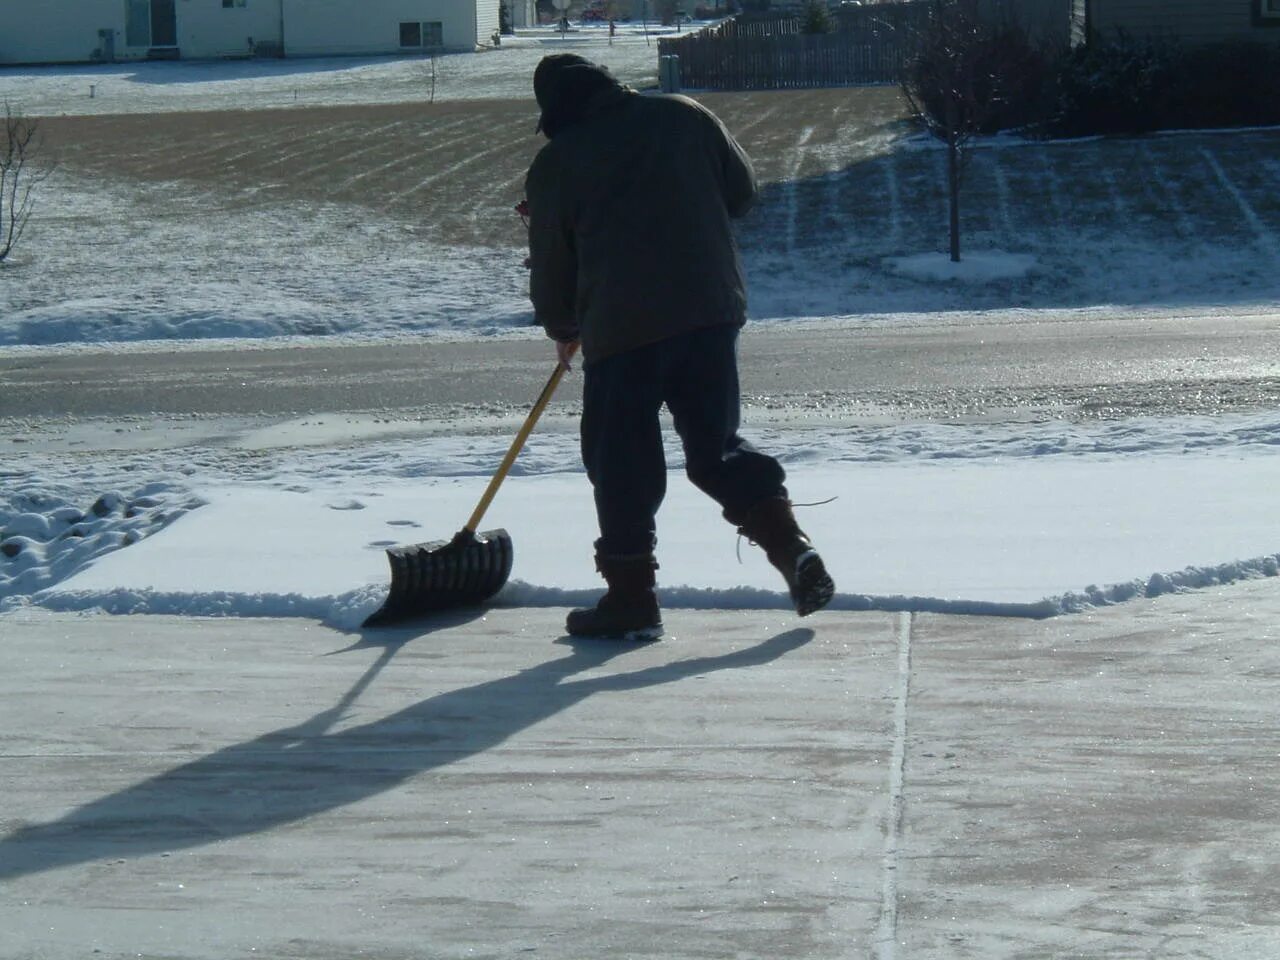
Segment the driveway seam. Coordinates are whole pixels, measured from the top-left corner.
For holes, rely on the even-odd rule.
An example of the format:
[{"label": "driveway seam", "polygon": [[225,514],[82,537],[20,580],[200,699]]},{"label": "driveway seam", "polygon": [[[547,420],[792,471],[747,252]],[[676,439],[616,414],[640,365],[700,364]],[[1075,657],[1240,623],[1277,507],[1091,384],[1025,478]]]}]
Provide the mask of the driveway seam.
[{"label": "driveway seam", "polygon": [[896,960],[898,885],[898,867],[904,817],[906,745],[910,686],[912,626],[914,615],[908,612],[899,613],[897,629],[898,641],[897,676],[894,716],[894,740],[889,772],[889,803],[882,863],[882,898],[875,953],[876,960]]}]

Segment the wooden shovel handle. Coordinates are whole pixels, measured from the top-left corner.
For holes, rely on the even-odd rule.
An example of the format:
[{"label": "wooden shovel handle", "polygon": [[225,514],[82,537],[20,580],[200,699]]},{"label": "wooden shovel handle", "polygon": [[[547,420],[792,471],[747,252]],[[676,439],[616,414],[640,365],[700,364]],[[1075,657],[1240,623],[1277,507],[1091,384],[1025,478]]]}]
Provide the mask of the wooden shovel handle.
[{"label": "wooden shovel handle", "polygon": [[503,460],[487,486],[478,504],[464,528],[474,534],[498,490],[550,400],[567,369],[565,365],[558,362],[542,391],[509,448]]}]

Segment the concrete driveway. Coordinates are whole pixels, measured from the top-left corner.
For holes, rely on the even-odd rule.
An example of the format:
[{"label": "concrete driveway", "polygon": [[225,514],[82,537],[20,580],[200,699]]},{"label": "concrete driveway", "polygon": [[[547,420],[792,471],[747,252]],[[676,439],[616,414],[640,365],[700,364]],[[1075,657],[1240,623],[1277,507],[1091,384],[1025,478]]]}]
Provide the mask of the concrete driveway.
[{"label": "concrete driveway", "polygon": [[302,621],[10,614],[3,622],[7,667],[0,679],[0,931],[0,957],[330,958],[593,957],[730,958],[1273,958],[1280,955],[1280,751],[1274,712],[1280,693],[1280,585],[1271,578],[1045,621],[876,613],[819,615],[804,621],[777,613],[670,611],[667,641],[633,649],[561,638],[562,611],[508,609],[354,638]]}]

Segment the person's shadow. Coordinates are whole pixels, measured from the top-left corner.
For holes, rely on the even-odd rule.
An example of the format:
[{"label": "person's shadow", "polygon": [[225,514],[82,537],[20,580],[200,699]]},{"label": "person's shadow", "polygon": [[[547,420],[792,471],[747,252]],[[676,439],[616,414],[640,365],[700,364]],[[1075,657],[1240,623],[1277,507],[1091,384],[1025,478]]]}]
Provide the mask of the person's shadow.
[{"label": "person's shadow", "polygon": [[78,863],[171,851],[264,831],[376,795],[417,775],[473,756],[594,694],[656,686],[713,671],[751,667],[772,661],[812,640],[812,630],[800,629],[779,634],[753,647],[717,656],[697,657],[625,673],[579,680],[567,679],[597,667],[632,647],[608,641],[559,641],[570,645],[570,654],[502,678],[443,693],[372,722],[334,732],[329,729],[398,649],[391,643],[340,702],[305,721],[217,751],[82,806],[49,823],[24,825],[0,840],[0,881]]}]

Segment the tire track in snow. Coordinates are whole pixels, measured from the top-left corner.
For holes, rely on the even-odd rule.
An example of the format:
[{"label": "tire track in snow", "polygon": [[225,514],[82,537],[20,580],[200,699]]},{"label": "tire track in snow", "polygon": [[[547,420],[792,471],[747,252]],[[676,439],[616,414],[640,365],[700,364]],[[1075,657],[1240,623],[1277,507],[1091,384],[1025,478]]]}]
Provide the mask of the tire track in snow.
[{"label": "tire track in snow", "polygon": [[493,240],[482,226],[482,219],[490,218],[497,222],[499,212],[507,211],[510,215],[512,224],[517,223],[514,211],[515,199],[523,197],[524,181],[528,171],[522,170],[514,176],[496,181],[493,185],[477,193],[466,218],[473,242],[484,245],[507,245],[525,247],[518,229],[514,229],[510,240]]},{"label": "tire track in snow", "polygon": [[[785,187],[781,188],[777,197],[772,196],[775,180],[766,176],[758,159],[753,159],[753,165],[760,193],[747,222],[739,226],[739,237],[750,235],[759,238],[763,248],[773,253],[779,244],[771,239],[783,233],[785,227],[779,222],[785,215]],[[749,144],[747,134],[768,121],[780,111],[780,106],[775,104],[732,128],[730,132],[751,157],[757,155],[773,156],[776,151],[764,149],[763,144]]]},{"label": "tire track in snow", "polygon": [[[950,197],[949,160],[946,150],[935,151],[936,168],[935,182],[941,185],[939,192],[940,212],[940,220],[949,235],[950,211]],[[963,219],[963,207],[960,213]],[[960,200],[963,204],[963,193]]]},{"label": "tire track in snow", "polygon": [[1073,242],[1071,232],[1067,227],[1065,214],[1061,204],[1062,190],[1061,181],[1053,165],[1048,149],[1041,146],[1036,152],[1043,174],[1044,196],[1043,208],[1049,215],[1049,221],[1046,225],[1046,231],[1051,238],[1052,245],[1057,249],[1068,249],[1068,245]]},{"label": "tire track in snow", "polygon": [[1191,245],[1196,242],[1197,235],[1188,212],[1174,183],[1170,178],[1149,144],[1143,144],[1141,150],[1143,164],[1149,175],[1145,178],[1147,182],[1157,184],[1167,201],[1165,209],[1172,214],[1171,222],[1180,239]]},{"label": "tire track in snow", "polygon": [[1255,236],[1257,245],[1274,260],[1280,261],[1280,244],[1274,232],[1267,227],[1238,186],[1231,179],[1217,158],[1209,149],[1202,147],[1200,152],[1221,185],[1233,199]]},{"label": "tire track in snow", "polygon": [[884,169],[888,210],[888,249],[894,253],[902,251],[904,244],[903,208],[901,197],[901,172],[899,166],[899,154],[895,150],[885,158]]},{"label": "tire track in snow", "polygon": [[[167,166],[172,168],[176,162],[185,170],[197,165],[205,165],[215,160],[224,167],[231,165],[242,159],[260,154],[277,146],[290,145],[306,141],[316,135],[316,129],[304,125],[285,128],[284,133],[301,130],[301,134],[278,139],[274,136],[255,135],[247,139],[238,136],[229,143],[220,144],[208,150],[195,151],[175,156],[172,152],[162,156],[160,161],[140,168],[137,172],[152,175]],[[237,151],[225,157],[218,157],[228,146]]]},{"label": "tire track in snow", "polygon": [[[289,153],[283,154],[255,168],[255,173],[259,174],[301,156],[323,153],[325,144],[340,137],[329,136],[331,131],[350,130],[354,135],[375,138],[380,134],[397,125],[400,121],[394,121],[370,130],[363,130],[357,125],[346,123],[325,127],[313,137],[308,138],[302,147]],[[291,178],[295,172],[289,171]]]},{"label": "tire track in snow", "polygon": [[798,179],[807,153],[805,148],[815,131],[814,126],[806,126],[801,132],[795,145],[789,153],[785,192],[786,221],[785,248],[788,252],[795,252],[798,235],[799,201]]},{"label": "tire track in snow", "polygon": [[[252,140],[246,140],[243,131],[223,131],[216,132],[204,147],[175,154],[173,140],[164,139],[141,155],[147,158],[143,163],[130,168],[131,172],[146,174],[181,162],[185,167],[192,160],[202,161],[206,158],[216,156],[224,150],[243,148],[247,142],[260,143],[262,139],[255,135]],[[305,125],[283,126],[277,134],[306,129]]]},{"label": "tire track in snow", "polygon": [[[837,105],[831,109],[825,131],[836,135],[834,139],[813,148],[812,155],[823,162],[823,188],[821,194],[819,214],[814,220],[824,236],[838,236],[845,221],[841,210],[842,190],[851,184],[850,170],[855,156],[853,146],[840,135],[845,131],[844,115],[850,111],[847,105]],[[843,251],[849,251],[853,244],[847,242],[837,245]]]},{"label": "tire track in snow", "polygon": [[[272,135],[258,135],[249,140],[239,140],[236,145],[248,147],[226,157],[218,158],[216,150],[213,154],[188,154],[180,158],[184,168],[189,169],[197,165],[192,161],[198,160],[205,166],[215,163],[224,169],[235,166],[242,160],[268,155],[272,158],[261,163],[245,165],[244,172],[250,172],[256,177],[267,170],[301,156],[317,152],[317,144],[337,139],[341,131],[354,128],[350,122],[341,122],[318,128],[301,127],[303,134],[279,139]],[[259,182],[258,187],[266,186]]]},{"label": "tire track in snow", "polygon": [[[148,142],[145,148],[134,152],[117,155],[112,158],[113,165],[118,162],[120,168],[131,172],[138,171],[144,172],[154,169],[161,169],[167,165],[172,166],[175,160],[174,143],[170,140],[163,140],[157,143]],[[203,149],[184,153],[180,156],[183,161],[192,156],[213,155],[222,150],[239,146],[244,142],[242,137],[238,132],[221,130],[210,135]]]},{"label": "tire track in snow", "polygon": [[990,151],[991,175],[997,198],[997,216],[1005,237],[1005,241],[1010,249],[1016,248],[1020,241],[1012,214],[1013,205],[1011,192],[1007,176],[1002,164],[1003,156],[1001,151]]},{"label": "tire track in snow", "polygon": [[833,146],[827,146],[821,151],[826,159],[822,176],[823,184],[820,212],[822,229],[826,232],[834,227],[840,218],[839,209],[842,187],[845,180],[840,165],[843,158]]},{"label": "tire track in snow", "polygon": [[[394,147],[394,143],[390,143],[379,139],[380,135],[403,127],[407,121],[401,120],[359,135],[359,139],[365,144],[340,154],[327,154],[319,161],[308,166],[298,168],[290,172],[291,180],[298,181],[335,165],[339,165],[388,147]],[[315,153],[325,153],[324,149],[317,149]]]},{"label": "tire track in snow", "polygon": [[[344,189],[375,174],[385,174],[414,163],[443,150],[451,150],[462,143],[470,143],[476,141],[484,141],[484,131],[477,131],[455,140],[449,140],[425,147],[418,151],[406,151],[383,164],[367,167],[359,173],[351,174],[333,189]],[[423,134],[447,133],[468,122],[463,118]]]},{"label": "tire track in snow", "polygon": [[1125,224],[1130,222],[1132,216],[1128,203],[1120,190],[1113,170],[1105,166],[1100,165],[1098,171],[1102,180],[1108,191],[1112,211],[1116,217],[1118,224]]},{"label": "tire track in snow", "polygon": [[387,197],[383,209],[391,209],[396,202],[404,200],[433,184],[491,156],[510,153],[514,146],[525,139],[523,135],[519,137],[467,156],[423,179],[413,186]]},{"label": "tire track in snow", "polygon": [[747,133],[770,120],[778,111],[780,107],[776,105],[753,115],[751,119],[737,125],[736,128],[729,131],[741,144],[742,134]]},{"label": "tire track in snow", "polygon": [[[431,155],[454,145],[458,141],[449,140],[426,146],[419,150],[406,149],[399,155],[384,163],[366,167],[335,184],[334,189],[338,191],[343,190],[360,181],[376,175],[384,174],[391,170]],[[456,119],[440,126],[426,129],[420,132],[417,139],[426,139],[441,134],[446,134],[470,122],[466,117]],[[343,162],[350,159],[352,155],[334,159],[334,163]]]},{"label": "tire track in snow", "polygon": [[[225,156],[219,156],[219,151],[182,156],[181,167],[187,171],[199,166],[206,166],[216,165],[224,169],[233,168],[243,160],[260,157],[265,154],[273,154],[276,150],[293,147],[294,145],[310,143],[317,135],[317,131],[304,128],[304,132],[300,135],[279,139],[273,137],[257,136],[247,140],[238,140],[235,145],[244,148]],[[254,174],[259,173],[276,162],[272,161],[265,164],[254,166]],[[156,165],[145,172],[153,174],[160,169],[161,165]],[[289,158],[300,155],[303,150],[288,154]],[[319,133],[328,133],[334,127],[327,127]],[[264,184],[255,184],[260,187]]]}]

